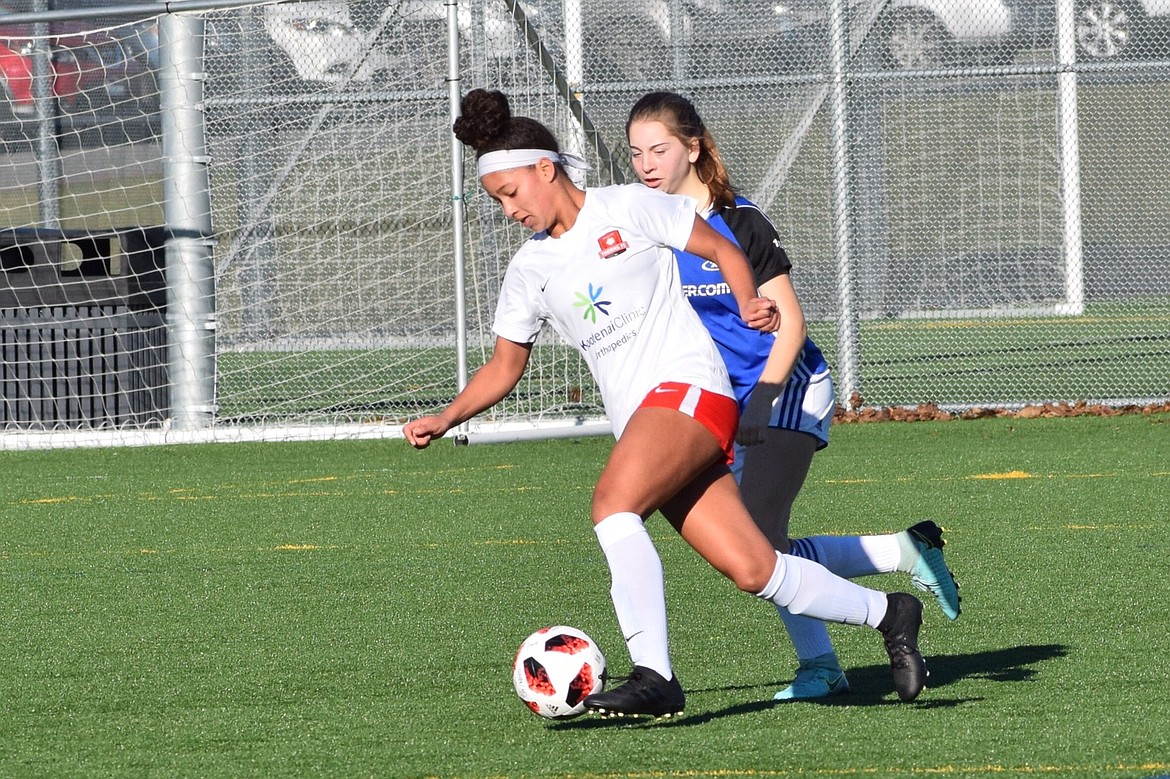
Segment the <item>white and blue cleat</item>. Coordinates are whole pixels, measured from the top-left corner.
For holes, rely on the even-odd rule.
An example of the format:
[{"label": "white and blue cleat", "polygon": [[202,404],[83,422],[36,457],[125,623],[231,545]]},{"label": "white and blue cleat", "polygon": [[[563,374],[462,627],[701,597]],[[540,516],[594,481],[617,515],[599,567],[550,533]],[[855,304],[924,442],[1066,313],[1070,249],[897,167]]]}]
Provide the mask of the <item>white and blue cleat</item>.
[{"label": "white and blue cleat", "polygon": [[951,620],[957,619],[961,612],[958,584],[945,562],[942,549],[945,544],[942,538],[942,530],[934,521],[926,520],[911,527],[906,531],[919,554],[919,558],[912,568],[911,575],[912,582],[915,587],[934,596],[943,612]]},{"label": "white and blue cleat", "polygon": [[849,692],[849,684],[835,653],[831,652],[800,662],[793,683],[775,694],[774,700],[803,700],[823,698]]}]

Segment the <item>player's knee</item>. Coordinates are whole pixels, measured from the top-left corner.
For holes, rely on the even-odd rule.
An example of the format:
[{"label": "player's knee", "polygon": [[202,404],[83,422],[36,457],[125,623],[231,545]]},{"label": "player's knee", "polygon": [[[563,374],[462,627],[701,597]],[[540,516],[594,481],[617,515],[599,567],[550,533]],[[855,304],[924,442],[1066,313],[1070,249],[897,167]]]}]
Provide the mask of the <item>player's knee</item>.
[{"label": "player's knee", "polygon": [[641,514],[653,509],[643,489],[627,480],[613,477],[607,473],[603,473],[594,490],[591,505],[592,518],[595,524],[613,513],[629,511]]},{"label": "player's knee", "polygon": [[740,590],[754,595],[763,591],[769,583],[775,570],[776,559],[773,555],[769,560],[746,559],[733,567],[733,569],[727,572],[728,577]]},{"label": "player's knee", "polygon": [[607,484],[602,481],[596,485],[593,494],[591,504],[591,512],[592,518],[595,524],[616,511],[615,507],[614,491],[609,488]]}]

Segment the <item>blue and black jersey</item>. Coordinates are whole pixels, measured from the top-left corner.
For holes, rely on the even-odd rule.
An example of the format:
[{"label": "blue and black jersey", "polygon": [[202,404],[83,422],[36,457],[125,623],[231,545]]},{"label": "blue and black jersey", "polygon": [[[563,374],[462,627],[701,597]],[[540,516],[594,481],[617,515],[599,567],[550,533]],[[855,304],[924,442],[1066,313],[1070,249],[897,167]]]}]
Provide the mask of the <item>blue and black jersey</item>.
[{"label": "blue and black jersey", "polygon": [[[740,317],[738,304],[715,264],[687,252],[676,251],[683,291],[710,332],[724,360],[742,411],[752,390],[759,379],[775,340],[774,335],[751,329]],[[740,247],[751,265],[757,287],[782,274],[789,273],[792,266],[773,224],[757,206],[744,198],[736,196],[734,206],[716,209],[705,216],[709,224]],[[793,371],[793,378],[827,372],[827,366],[820,350],[811,339],[807,339]]]}]

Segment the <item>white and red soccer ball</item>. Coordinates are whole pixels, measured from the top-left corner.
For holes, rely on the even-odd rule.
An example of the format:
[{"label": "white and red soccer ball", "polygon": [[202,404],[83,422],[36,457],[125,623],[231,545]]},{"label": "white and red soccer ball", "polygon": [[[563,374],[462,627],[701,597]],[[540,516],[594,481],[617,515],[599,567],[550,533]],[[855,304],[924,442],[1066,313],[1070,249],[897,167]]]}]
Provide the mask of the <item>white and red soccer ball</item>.
[{"label": "white and red soccer ball", "polygon": [[584,698],[603,689],[606,660],[598,645],[581,630],[566,625],[542,628],[529,636],[520,646],[513,663],[513,682],[517,694],[534,713],[549,719],[563,719],[576,716],[584,712]]}]

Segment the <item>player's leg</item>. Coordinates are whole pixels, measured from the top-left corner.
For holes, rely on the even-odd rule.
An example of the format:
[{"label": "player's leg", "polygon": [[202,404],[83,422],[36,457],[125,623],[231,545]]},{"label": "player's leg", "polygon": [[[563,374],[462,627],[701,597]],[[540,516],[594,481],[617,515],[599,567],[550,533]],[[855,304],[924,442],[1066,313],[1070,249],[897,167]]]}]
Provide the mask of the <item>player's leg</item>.
[{"label": "player's leg", "polygon": [[592,510],[596,533],[611,572],[611,599],[634,669],[627,683],[585,699],[587,708],[603,714],[669,716],[683,711],[684,694],[670,664],[662,563],[643,523],[643,518],[712,463],[724,458],[720,445],[703,424],[677,410],[662,407],[640,408],[627,423],[595,487]]},{"label": "player's leg", "polygon": [[[736,449],[743,466],[737,475],[746,505],[757,523],[776,549],[818,562],[834,573],[845,578],[899,571],[909,573],[915,587],[933,595],[947,617],[953,620],[960,615],[960,598],[957,584],[943,557],[942,529],[929,519],[899,533],[862,536],[817,536],[788,540],[791,509],[806,478],[815,452],[827,438],[829,418],[823,414],[823,383],[811,386],[803,397],[798,430],[771,427],[760,445]],[[787,397],[800,389],[789,387],[777,402],[774,424],[781,424],[779,417],[782,406],[791,406],[797,400]],[[829,665],[827,672],[820,669],[808,672],[815,675],[826,673],[836,679],[838,670]],[[814,641],[814,634],[794,621],[790,627],[807,632],[806,641]],[[822,643],[823,654],[830,652],[826,632]],[[795,646],[801,643],[800,635],[793,635]],[[821,665],[827,665],[832,658],[822,658]],[[812,658],[800,657],[801,665]]]},{"label": "player's leg", "polygon": [[[736,463],[734,468],[744,501],[752,517],[776,550],[789,552],[788,529],[792,507],[807,475],[821,440],[811,434],[773,427],[767,430],[762,443],[748,447],[736,446]],[[777,607],[797,655],[798,665],[793,683],[776,693],[776,700],[812,699],[848,692],[848,681],[835,652],[825,622],[808,617],[793,614],[783,607]]]},{"label": "player's leg", "polygon": [[736,457],[742,464],[739,480],[744,503],[756,523],[775,549],[785,553],[789,552],[789,524],[792,507],[805,481],[819,442],[810,435],[790,430],[769,428],[761,443],[748,447],[736,447]]},{"label": "player's leg", "polygon": [[926,520],[898,533],[860,536],[815,536],[793,539],[791,543],[792,554],[818,562],[835,573],[846,578],[893,572],[910,573],[913,584],[919,589],[932,594],[947,617],[954,621],[961,613],[960,597],[956,580],[947,565],[942,550],[945,544],[940,526],[930,520]]},{"label": "player's leg", "polygon": [[[899,695],[905,701],[916,697],[925,684],[925,664],[917,647],[917,635],[921,620],[921,602],[903,593],[888,594],[866,588],[836,576],[816,563],[776,552],[753,522],[742,503],[736,483],[724,466],[713,466],[660,509],[690,545],[738,587],[793,612],[826,621],[868,625],[882,631]],[[769,555],[773,560],[768,580],[761,585],[760,571],[766,568]]]}]

